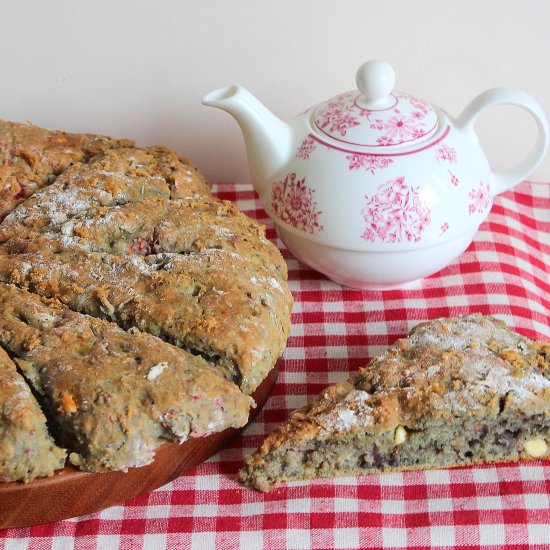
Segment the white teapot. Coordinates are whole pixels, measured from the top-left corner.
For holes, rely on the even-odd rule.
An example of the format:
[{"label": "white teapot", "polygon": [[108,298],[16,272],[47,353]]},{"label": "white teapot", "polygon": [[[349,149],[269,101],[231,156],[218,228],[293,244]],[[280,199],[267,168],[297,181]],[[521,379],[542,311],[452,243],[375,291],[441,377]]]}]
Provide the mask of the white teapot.
[{"label": "white teapot", "polygon": [[[203,104],[220,108],[232,114],[239,124],[244,136],[253,183],[283,242],[298,259],[343,285],[365,289],[386,289],[399,288],[438,271],[450,263],[468,247],[479,226],[489,213],[494,196],[511,188],[531,173],[544,156],[548,146],[548,124],[540,105],[525,92],[504,88],[495,88],[482,93],[471,102],[456,120],[439,108],[414,96],[394,90],[395,75],[391,65],[375,59],[362,65],[356,75],[357,90],[341,94],[300,114],[288,125],[278,119],[244,88],[233,86],[218,89],[203,97]],[[521,164],[508,172],[493,173],[474,133],[474,122],[483,109],[499,104],[511,104],[525,108],[537,122],[538,136],[533,149]]]}]

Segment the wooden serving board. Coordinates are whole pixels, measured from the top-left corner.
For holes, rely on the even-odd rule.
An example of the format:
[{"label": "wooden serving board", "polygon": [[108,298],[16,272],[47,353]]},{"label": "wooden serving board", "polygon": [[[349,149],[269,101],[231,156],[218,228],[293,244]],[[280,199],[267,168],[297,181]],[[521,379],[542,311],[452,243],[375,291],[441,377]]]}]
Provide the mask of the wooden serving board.
[{"label": "wooden serving board", "polygon": [[[181,444],[168,443],[157,450],[154,461],[147,466],[131,468],[126,472],[90,473],[81,471],[69,465],[49,478],[41,478],[26,484],[20,482],[0,483],[0,528],[14,528],[50,522],[95,512],[120,503],[153,490],[173,480],[198,465],[229,444],[244,428],[230,429],[203,438],[191,439]],[[252,395],[258,406],[251,411],[248,423],[252,422],[270,396],[278,375],[278,363],[264,381]]]}]

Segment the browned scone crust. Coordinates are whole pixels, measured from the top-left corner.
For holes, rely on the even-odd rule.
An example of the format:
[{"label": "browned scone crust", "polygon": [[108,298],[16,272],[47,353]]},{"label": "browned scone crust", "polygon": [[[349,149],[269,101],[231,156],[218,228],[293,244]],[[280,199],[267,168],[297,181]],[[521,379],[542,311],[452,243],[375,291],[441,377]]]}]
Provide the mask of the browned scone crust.
[{"label": "browned scone crust", "polygon": [[158,166],[157,151],[122,149],[99,156],[86,165],[69,168],[52,184],[37,192],[8,215],[0,227],[0,280],[24,286],[42,295],[57,298],[76,311],[111,319],[126,328],[135,326],[218,363],[249,394],[260,384],[281,354],[288,335],[292,299],[286,284],[286,266],[279,252],[265,237],[264,228],[240,212],[228,202],[214,199],[207,188],[191,177],[177,186],[171,186]]},{"label": "browned scone crust", "polygon": [[267,437],[256,453],[247,458],[239,477],[247,484],[265,492],[285,480],[381,471],[550,457],[550,345],[534,342],[507,329],[505,324],[491,317],[475,314],[451,319],[441,319],[419,325],[412,330],[408,338],[399,340],[385,352],[347,381],[327,389],[309,405],[294,412],[288,421]]},{"label": "browned scone crust", "polygon": [[246,423],[253,400],[242,393],[236,385],[224,378],[202,358],[194,356],[151,335],[136,330],[128,332],[111,323],[74,312],[55,300],[47,299],[10,285],[0,284],[0,339],[45,405],[56,438],[71,451],[70,459],[73,464],[90,471],[121,470],[151,462],[156,448],[168,440],[182,442],[191,437],[199,437],[231,427],[241,427]]},{"label": "browned scone crust", "polygon": [[136,327],[207,358],[232,373],[233,380],[247,393],[251,393],[263,380],[281,354],[288,335],[292,298],[286,284],[286,265],[277,249],[265,237],[264,228],[237,210],[231,203],[214,198],[205,184],[187,164],[174,177],[168,152],[156,147],[152,150],[118,149],[97,156],[87,164],[70,167],[52,184],[37,192],[8,215],[0,226],[0,280],[22,286],[42,295],[57,298],[74,310],[112,320],[125,328]]},{"label": "browned scone crust", "polygon": [[27,482],[39,477],[51,476],[55,470],[63,467],[66,455],[64,450],[56,446],[47,430],[45,417],[31,391],[22,376],[18,373],[15,365],[4,350],[0,347],[0,482],[18,481],[19,480]]},{"label": "browned scone crust", "polygon": [[84,162],[99,152],[113,148],[133,146],[132,140],[115,140],[111,138],[89,134],[72,134],[61,131],[49,131],[30,124],[21,124],[0,120],[0,202],[0,220],[16,205],[38,189],[50,183],[62,172],[72,165]]},{"label": "browned scone crust", "polygon": [[[0,121],[0,343],[12,356],[48,416],[54,437],[70,450],[72,463],[89,470],[123,469],[148,463],[163,440],[181,440],[245,424],[252,400],[241,392],[250,393],[263,381],[282,352],[288,336],[292,299],[286,284],[287,268],[277,248],[265,238],[265,228],[238,211],[231,203],[213,197],[208,183],[194,164],[164,147],[136,148],[132,141],[46,130],[33,126]],[[10,397],[0,386],[0,401]],[[44,464],[44,476],[55,466]]]}]

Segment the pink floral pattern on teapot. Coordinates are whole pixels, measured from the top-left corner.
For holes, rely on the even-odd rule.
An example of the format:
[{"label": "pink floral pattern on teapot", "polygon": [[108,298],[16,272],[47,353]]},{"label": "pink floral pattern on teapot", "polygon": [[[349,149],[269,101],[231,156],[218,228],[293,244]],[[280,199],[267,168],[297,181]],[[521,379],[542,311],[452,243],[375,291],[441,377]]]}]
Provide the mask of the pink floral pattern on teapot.
[{"label": "pink floral pattern on teapot", "polygon": [[[377,155],[357,152],[353,152],[346,155],[346,158],[349,162],[349,170],[363,170],[375,176],[376,170],[387,168],[394,162],[390,156],[386,155]],[[308,161],[312,153],[316,150],[318,143],[310,134],[299,146],[296,153],[296,158]]]},{"label": "pink floral pattern on teapot", "polygon": [[406,185],[404,176],[394,180],[390,180],[378,187],[378,191],[373,197],[365,196],[368,200],[362,211],[363,216],[367,226],[362,236],[365,240],[373,242],[377,239],[387,243],[397,243],[407,241],[417,242],[421,239],[423,231],[431,222],[431,210],[421,202],[418,189]]},{"label": "pink floral pattern on teapot", "polygon": [[304,231],[311,234],[315,232],[321,232],[325,229],[319,222],[319,218],[322,213],[317,208],[317,203],[313,198],[314,190],[310,189],[305,182],[305,178],[299,179],[295,173],[290,173],[282,181],[278,181],[273,184],[271,199],[272,197],[271,205],[276,215],[284,222],[292,226],[296,229]]},{"label": "pink floral pattern on teapot", "polygon": [[490,204],[490,188],[488,184],[484,184],[481,180],[478,187],[471,190],[468,194],[471,200],[469,207],[469,214],[470,216],[476,213],[482,213],[489,208]]},{"label": "pink floral pattern on teapot", "polygon": [[[391,107],[380,110],[373,110],[362,107],[359,101],[360,94],[348,92],[337,97],[316,111],[314,118],[315,126],[326,135],[338,140],[349,144],[374,146],[375,147],[399,145],[420,139],[431,133],[437,124],[437,116],[431,107],[426,103],[412,96],[396,92],[392,96],[395,101]],[[369,132],[365,134],[361,118],[366,118]]]}]

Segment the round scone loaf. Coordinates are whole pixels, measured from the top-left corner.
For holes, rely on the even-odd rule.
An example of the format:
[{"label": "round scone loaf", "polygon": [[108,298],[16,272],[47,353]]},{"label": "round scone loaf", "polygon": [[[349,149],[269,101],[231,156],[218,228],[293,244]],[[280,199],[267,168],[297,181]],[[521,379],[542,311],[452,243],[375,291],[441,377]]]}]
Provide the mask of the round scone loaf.
[{"label": "round scone loaf", "polygon": [[[156,362],[154,349],[148,349],[147,359],[152,365],[142,365],[131,341],[145,332],[169,344],[187,365],[200,358],[204,367],[240,388],[242,394],[250,394],[261,384],[283,351],[289,331],[292,299],[286,283],[287,267],[277,248],[265,238],[265,228],[236,209],[232,203],[215,198],[198,168],[165,147],[136,148],[131,141],[46,131],[33,126],[0,122],[0,181],[4,199],[0,229],[0,293],[14,297],[14,287],[53,301],[39,306],[56,308],[56,303],[77,314],[72,323],[95,328],[85,317],[96,317],[113,324],[113,330],[88,329],[86,338],[97,339],[109,356],[109,341],[99,341],[115,329],[125,331],[130,343],[117,346],[117,355],[132,347],[132,359],[143,372],[163,372],[167,351],[163,348]],[[68,412],[59,413],[62,389],[46,388],[24,370],[33,345],[50,358],[46,344],[59,338],[50,334],[58,325],[32,319],[40,341],[14,345],[13,322],[9,307],[4,307],[2,314],[11,320],[0,333],[0,346],[6,350],[37,393],[53,427],[60,424],[55,417]],[[102,384],[101,369],[81,375],[90,383]],[[78,434],[60,441],[78,441],[80,455],[86,455],[85,444]],[[54,370],[63,366],[47,365],[48,379],[59,380]],[[71,362],[76,378],[86,361]],[[78,339],[78,331],[67,332],[62,338]],[[59,317],[59,313],[43,311],[40,315]],[[245,414],[226,415],[233,418],[247,419]],[[248,397],[237,406],[251,406]],[[86,406],[70,401],[70,407]],[[124,464],[134,465],[127,455]],[[217,422],[219,430],[228,425]]]}]

